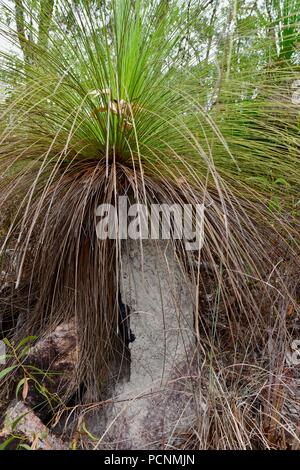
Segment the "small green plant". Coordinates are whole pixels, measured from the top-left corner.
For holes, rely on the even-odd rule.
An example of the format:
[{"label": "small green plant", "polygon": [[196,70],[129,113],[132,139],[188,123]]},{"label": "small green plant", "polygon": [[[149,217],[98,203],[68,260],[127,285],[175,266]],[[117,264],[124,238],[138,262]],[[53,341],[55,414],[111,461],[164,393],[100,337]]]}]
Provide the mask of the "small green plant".
[{"label": "small green plant", "polygon": [[38,394],[42,396],[51,407],[59,401],[57,395],[49,392],[46,386],[44,385],[45,379],[51,380],[51,376],[59,374],[57,372],[45,371],[27,362],[26,359],[29,351],[33,344],[37,340],[37,336],[29,336],[24,338],[15,346],[9,339],[5,338],[3,341],[7,347],[8,353],[5,357],[11,364],[0,371],[0,380],[4,380],[11,376],[16,377],[23,376],[16,382],[15,393],[15,398],[18,399],[20,398],[25,401],[29,391],[29,387],[32,386]]}]

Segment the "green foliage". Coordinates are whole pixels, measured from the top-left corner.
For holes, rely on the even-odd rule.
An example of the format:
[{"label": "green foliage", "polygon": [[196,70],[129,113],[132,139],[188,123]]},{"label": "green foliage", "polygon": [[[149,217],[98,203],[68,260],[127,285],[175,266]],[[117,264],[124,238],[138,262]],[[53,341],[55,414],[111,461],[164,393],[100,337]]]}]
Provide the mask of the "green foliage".
[{"label": "green foliage", "polygon": [[9,353],[5,355],[6,360],[13,364],[0,370],[0,379],[3,386],[4,380],[12,377],[14,381],[18,380],[15,389],[15,395],[16,399],[22,398],[25,401],[28,394],[29,388],[29,383],[36,391],[51,407],[59,400],[57,396],[48,390],[44,383],[46,378],[51,379],[51,377],[54,373],[50,371],[45,371],[27,362],[26,360],[29,350],[37,339],[37,337],[32,335],[22,339],[15,347],[7,337],[3,340],[8,349]]}]

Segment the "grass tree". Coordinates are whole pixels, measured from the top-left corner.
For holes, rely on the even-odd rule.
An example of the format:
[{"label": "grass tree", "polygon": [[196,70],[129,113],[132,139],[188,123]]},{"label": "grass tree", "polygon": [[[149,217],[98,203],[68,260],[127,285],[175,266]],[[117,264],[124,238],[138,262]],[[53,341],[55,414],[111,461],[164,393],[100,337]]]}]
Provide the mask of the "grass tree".
[{"label": "grass tree", "polygon": [[[299,186],[299,107],[292,99],[292,85],[299,73],[298,60],[282,49],[279,62],[270,58],[268,45],[279,46],[270,31],[271,23],[265,24],[257,12],[256,32],[252,20],[244,21],[236,1],[223,14],[233,23],[228,33],[215,35],[214,25],[220,30],[214,4],[211,27],[207,27],[201,52],[195,46],[198,17],[192,11],[202,12],[198,2],[190,2],[187,9],[178,2],[114,0],[107,2],[77,1],[72,11],[69,1],[60,1],[59,21],[53,20],[47,37],[48,47],[44,47],[45,39],[31,45],[35,60],[24,65],[22,59],[5,53],[2,59],[10,99],[1,106],[0,169],[1,211],[11,211],[2,242],[2,255],[13,247],[13,260],[17,273],[11,304],[18,293],[23,299],[22,320],[17,331],[11,330],[10,336],[42,335],[63,321],[76,317],[81,358],[78,379],[96,396],[109,375],[111,359],[121,353],[117,334],[120,262],[124,241],[96,239],[96,209],[101,202],[115,204],[119,196],[130,194],[131,200],[146,203],[205,204],[205,240],[202,250],[187,254],[183,241],[172,240],[186,276],[193,284],[196,316],[200,332],[199,340],[212,345],[209,357],[217,362],[215,343],[223,353],[227,347],[245,371],[255,352],[264,350],[270,331],[288,338],[283,319],[290,308],[297,312],[297,283],[295,267],[299,266],[299,220],[297,194]],[[203,302],[208,280],[215,286],[214,302]],[[13,42],[18,42],[18,33],[7,27],[5,35]],[[299,27],[287,22],[291,38],[295,39]],[[228,446],[243,446],[236,437],[228,436]],[[214,410],[216,436],[223,431]],[[226,331],[219,323],[220,310],[224,318]],[[49,30],[49,14],[43,21]],[[187,23],[190,27],[190,38],[186,39]],[[246,421],[253,411],[249,404]],[[185,42],[189,55],[182,53]],[[289,44],[285,34],[284,49]]]}]

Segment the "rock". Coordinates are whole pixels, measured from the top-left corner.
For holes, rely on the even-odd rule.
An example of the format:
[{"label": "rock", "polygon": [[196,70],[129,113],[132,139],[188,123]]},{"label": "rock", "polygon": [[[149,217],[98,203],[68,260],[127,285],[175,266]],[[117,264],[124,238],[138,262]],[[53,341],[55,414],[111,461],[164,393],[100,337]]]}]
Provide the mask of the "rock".
[{"label": "rock", "polygon": [[63,371],[68,373],[69,378],[72,376],[78,362],[79,353],[78,348],[78,341],[75,324],[75,320],[69,321],[71,322],[61,324],[50,334],[43,339],[37,342],[30,350],[28,356],[28,362],[37,364],[44,368],[56,371]]},{"label": "rock", "polygon": [[[43,339],[39,340],[29,351],[25,363],[33,365],[43,371],[47,371],[51,374],[43,378],[43,384],[50,394],[56,394],[62,399],[71,395],[74,393],[78,385],[76,381],[76,371],[78,364],[79,355],[77,334],[75,324],[75,319],[69,322],[61,324],[51,333]],[[30,383],[28,395],[26,399],[26,403],[33,407],[46,400],[39,394],[34,386]],[[43,413],[47,412],[44,405]]]},{"label": "rock", "polygon": [[68,450],[68,445],[64,443],[61,439],[51,434],[49,430],[29,407],[27,407],[22,401],[18,401],[12,404],[11,404],[6,413],[4,422],[4,426],[0,434],[1,440],[6,439],[12,434],[15,435],[19,435],[25,438],[26,442],[34,449],[47,450]]}]

